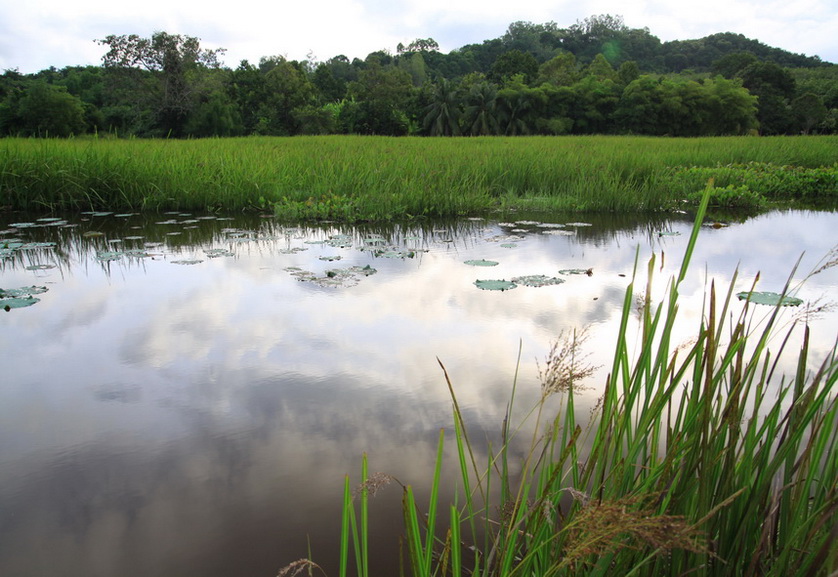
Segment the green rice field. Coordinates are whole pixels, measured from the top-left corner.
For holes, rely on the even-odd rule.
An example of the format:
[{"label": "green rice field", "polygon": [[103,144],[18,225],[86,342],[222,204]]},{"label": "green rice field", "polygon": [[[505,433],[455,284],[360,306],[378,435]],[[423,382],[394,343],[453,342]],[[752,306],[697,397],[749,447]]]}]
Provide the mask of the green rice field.
[{"label": "green rice field", "polygon": [[264,137],[195,140],[123,140],[102,138],[56,139],[0,139],[0,205],[19,210],[269,210],[286,219],[382,220],[400,217],[469,215],[495,208],[586,211],[637,211],[668,210],[687,202],[695,203],[708,181],[716,188],[710,204],[735,208],[758,208],[767,203],[796,203],[808,206],[835,206],[838,196],[838,136],[693,138],[591,137],[459,138],[455,139],[325,136],[284,138]]}]

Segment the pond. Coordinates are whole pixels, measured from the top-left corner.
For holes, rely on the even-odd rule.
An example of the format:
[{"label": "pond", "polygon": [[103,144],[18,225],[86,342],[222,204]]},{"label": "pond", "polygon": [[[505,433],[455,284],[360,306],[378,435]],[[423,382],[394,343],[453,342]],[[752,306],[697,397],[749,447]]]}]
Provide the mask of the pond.
[{"label": "pond", "polygon": [[[646,290],[646,263],[655,254],[653,298],[659,297],[680,264],[692,224],[689,213],[651,217],[508,215],[498,218],[360,226],[290,226],[259,216],[165,215],[92,213],[43,217],[0,213],[0,308],[0,402],[0,575],[271,576],[284,565],[309,555],[335,576],[344,474],[358,478],[362,453],[368,453],[371,471],[383,471],[421,488],[430,481],[439,429],[452,427],[451,400],[440,363],[449,373],[468,424],[487,439],[496,439],[517,372],[516,404],[522,414],[539,399],[539,367],[560,333],[588,327],[590,363],[599,367],[576,407],[585,416],[601,393],[627,287],[638,261],[637,291]],[[799,259],[793,286],[836,254],[838,212],[777,211],[738,222],[703,227],[683,290],[682,339],[695,335],[710,278],[724,295],[738,266],[734,291],[760,290],[780,292]],[[838,334],[838,314],[827,305],[838,296],[837,266],[812,276],[795,293],[805,304],[789,308],[789,321],[812,309],[813,357],[822,358]],[[400,491],[392,487],[372,499],[373,574],[395,574],[400,530]],[[475,281],[514,281],[514,285]]]}]

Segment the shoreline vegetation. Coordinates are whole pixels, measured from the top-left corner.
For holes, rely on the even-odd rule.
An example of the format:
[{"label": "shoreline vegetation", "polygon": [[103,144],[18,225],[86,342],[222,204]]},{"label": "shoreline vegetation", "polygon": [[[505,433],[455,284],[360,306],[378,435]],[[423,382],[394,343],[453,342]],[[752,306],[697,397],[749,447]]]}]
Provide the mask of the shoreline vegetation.
[{"label": "shoreline vegetation", "polygon": [[40,212],[76,210],[185,211],[263,211],[285,220],[379,221],[403,218],[468,216],[493,210],[649,212],[695,207],[708,182],[712,182],[710,207],[756,211],[771,207],[834,208],[838,205],[838,136],[672,138],[617,136],[412,138],[331,135],[327,136],[262,137],[186,140],[156,140],[85,137],[66,139],[0,138],[0,206],[12,210]]},{"label": "shoreline vegetation", "polygon": [[[696,337],[685,344],[673,341],[673,328],[678,323],[679,293],[712,194],[704,190],[678,276],[667,281],[667,294],[657,303],[637,295],[650,293],[656,266],[654,254],[649,261],[645,286],[638,266],[625,294],[621,323],[603,393],[586,426],[578,420],[573,398],[595,371],[586,361],[584,328],[556,340],[540,372],[541,398],[518,426],[510,423],[516,387],[514,378],[498,447],[468,437],[469,426],[457,403],[456,386],[439,360],[451,396],[453,425],[439,434],[436,465],[421,482],[428,492],[381,472],[370,473],[366,454],[362,458],[360,480],[353,491],[349,475],[345,477],[339,575],[369,576],[369,502],[378,490],[401,490],[403,515],[402,574],[418,576],[632,576],[636,577],[697,576],[829,577],[838,572],[838,397],[838,346],[834,341],[824,359],[810,358],[809,343],[821,337],[810,331],[807,312],[790,323],[783,306],[735,305],[736,274],[727,289],[709,281]],[[326,573],[311,559],[301,559],[279,570],[279,576]],[[457,477],[457,490],[452,503],[439,502],[442,470]],[[791,375],[775,374],[778,359],[788,354],[797,359]],[[806,278],[838,264],[834,249]],[[519,436],[528,439],[529,450],[516,449]],[[783,294],[794,292],[793,270]],[[546,402],[561,399],[555,414]]]}]

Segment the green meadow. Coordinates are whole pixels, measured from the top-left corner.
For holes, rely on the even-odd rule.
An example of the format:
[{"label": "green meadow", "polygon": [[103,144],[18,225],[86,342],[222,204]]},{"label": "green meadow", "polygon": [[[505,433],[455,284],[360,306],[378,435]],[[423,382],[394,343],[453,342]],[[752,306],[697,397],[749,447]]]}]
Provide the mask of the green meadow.
[{"label": "green meadow", "polygon": [[0,139],[0,205],[21,210],[271,211],[286,219],[379,220],[417,216],[446,217],[480,213],[497,207],[571,211],[640,211],[669,210],[690,202],[695,204],[708,181],[715,184],[710,206],[757,209],[772,204],[834,207],[838,198],[838,136],[681,138],[626,137],[410,138],[349,136],[259,137],[194,140],[123,140],[106,138],[48,139]]}]

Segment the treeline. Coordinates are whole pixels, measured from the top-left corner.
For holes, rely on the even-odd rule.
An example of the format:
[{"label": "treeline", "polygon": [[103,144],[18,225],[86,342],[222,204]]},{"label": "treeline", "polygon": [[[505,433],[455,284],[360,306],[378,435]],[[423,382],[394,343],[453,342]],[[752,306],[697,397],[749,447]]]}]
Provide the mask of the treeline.
[{"label": "treeline", "polygon": [[646,29],[629,29],[618,16],[593,16],[562,30],[554,24],[512,23],[502,37],[443,53],[433,39],[418,39],[392,53],[382,50],[351,61],[341,54],[322,62],[289,60],[280,56],[262,57],[257,65],[244,60],[234,69],[221,65],[224,50],[203,50],[197,38],[160,32],[147,39],[130,34],[97,40],[106,52],[101,66],[51,68],[28,76],[9,69],[0,78],[0,135],[64,136],[93,133],[143,137],[198,137],[256,135],[341,134],[418,135],[627,134],[687,136],[758,134],[835,133],[838,129],[838,67],[814,57],[793,54],[735,34],[716,34],[702,39],[663,43]]}]

